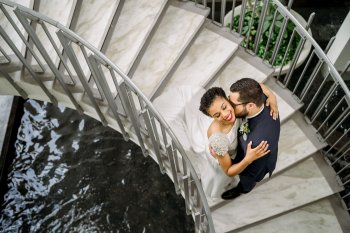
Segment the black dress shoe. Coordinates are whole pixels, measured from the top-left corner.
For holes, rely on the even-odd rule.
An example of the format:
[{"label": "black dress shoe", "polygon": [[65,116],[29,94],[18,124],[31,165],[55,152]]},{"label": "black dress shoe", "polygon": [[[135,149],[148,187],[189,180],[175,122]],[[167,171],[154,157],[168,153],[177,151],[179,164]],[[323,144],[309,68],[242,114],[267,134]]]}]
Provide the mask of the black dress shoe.
[{"label": "black dress shoe", "polygon": [[239,190],[235,187],[235,188],[228,190],[223,193],[222,192],[221,198],[225,200],[228,200],[233,199],[239,196],[240,196],[240,194]]}]

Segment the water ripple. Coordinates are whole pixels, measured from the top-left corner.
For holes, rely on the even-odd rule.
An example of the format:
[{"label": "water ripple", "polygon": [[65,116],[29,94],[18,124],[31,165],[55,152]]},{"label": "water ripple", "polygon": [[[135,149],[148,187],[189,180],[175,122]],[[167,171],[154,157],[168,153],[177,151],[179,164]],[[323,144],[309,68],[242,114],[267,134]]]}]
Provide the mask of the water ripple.
[{"label": "water ripple", "polygon": [[24,112],[15,144],[15,153],[11,155],[14,159],[8,171],[7,188],[0,212],[0,232],[177,232],[193,232],[193,223],[191,217],[186,217],[183,199],[175,194],[172,182],[165,176],[161,175],[157,166],[150,158],[144,158],[139,148],[131,142],[125,142],[120,134],[92,119],[60,106],[56,107],[51,104],[29,100],[25,104]]}]

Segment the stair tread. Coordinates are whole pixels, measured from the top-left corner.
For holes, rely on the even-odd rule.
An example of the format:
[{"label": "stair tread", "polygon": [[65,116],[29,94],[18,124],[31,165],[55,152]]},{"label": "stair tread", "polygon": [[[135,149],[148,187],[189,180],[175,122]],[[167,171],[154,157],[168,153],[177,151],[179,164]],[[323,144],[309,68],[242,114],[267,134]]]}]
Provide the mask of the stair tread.
[{"label": "stair tread", "polygon": [[[331,189],[323,175],[312,158],[309,158],[291,169],[284,172],[263,185],[257,187],[249,193],[241,196],[216,209],[212,213],[213,220],[217,232],[225,232],[234,230],[239,228],[274,216],[297,208],[309,203],[327,197],[336,191]],[[268,207],[268,211],[257,211],[260,210],[266,210]]]},{"label": "stair tread", "polygon": [[299,125],[292,119],[288,120],[288,121],[281,125],[280,137],[279,146],[279,150],[275,173],[284,169],[310,156],[314,153],[320,149],[311,142],[301,129]]},{"label": "stair tread", "polygon": [[141,89],[146,96],[149,96],[153,91],[155,86],[158,86],[159,82],[164,78],[167,72],[172,66],[195,35],[205,20],[205,17],[170,5],[167,10],[165,15],[160,24],[158,29],[155,33],[132,78],[133,82]]},{"label": "stair tread", "polygon": [[150,32],[152,29],[159,15],[166,4],[167,0],[154,0],[150,1],[128,0],[124,4],[113,33],[108,48],[105,55],[123,71],[127,73]]},{"label": "stair tread", "polygon": [[337,233],[341,233],[343,232],[330,202],[327,198],[313,203],[312,203],[300,208],[272,219],[268,220],[257,225],[244,230],[237,232],[244,233],[277,233],[281,232],[288,233],[330,233],[328,232]]},{"label": "stair tread", "polygon": [[[109,0],[101,0],[97,1],[93,0],[86,0],[82,1],[79,14],[77,19],[76,25],[71,28],[73,31],[96,48],[100,50],[102,46],[110,24],[117,9],[119,1]],[[90,73],[89,69],[82,52],[80,48],[76,44],[72,47],[76,54],[78,61],[80,61],[80,64],[85,75],[87,75]],[[69,65],[70,69],[73,69],[71,65]],[[77,16],[74,14],[73,18]]]},{"label": "stair tread", "polygon": [[108,0],[102,0],[97,1],[91,0],[86,0],[82,2],[79,16],[77,20],[77,23],[74,31],[92,45],[97,48],[101,48],[102,45],[110,23],[113,17],[117,7],[120,1]]},{"label": "stair tread", "polygon": [[245,55],[244,49],[243,51],[240,47],[235,54],[235,55],[231,61],[229,61],[222,71],[217,77],[215,81],[210,85],[211,87],[215,86],[219,86],[224,88],[224,90],[228,93],[231,85],[236,81],[242,78],[253,78],[259,82],[264,82],[270,74],[271,74],[272,70],[266,68],[264,64],[257,65],[255,60],[258,58],[253,58],[249,55]]},{"label": "stair tread", "polygon": [[49,1],[41,1],[39,7],[39,12],[44,15],[48,15],[52,19],[67,27],[69,27],[73,14],[75,5],[76,5],[76,0],[75,1],[67,0],[51,0]]},{"label": "stair tread", "polygon": [[218,34],[206,28],[203,28],[179,66],[171,78],[165,89],[166,90],[173,87],[183,85],[204,86],[206,82],[212,78],[226,61],[231,57],[238,48],[238,44],[225,38]]}]

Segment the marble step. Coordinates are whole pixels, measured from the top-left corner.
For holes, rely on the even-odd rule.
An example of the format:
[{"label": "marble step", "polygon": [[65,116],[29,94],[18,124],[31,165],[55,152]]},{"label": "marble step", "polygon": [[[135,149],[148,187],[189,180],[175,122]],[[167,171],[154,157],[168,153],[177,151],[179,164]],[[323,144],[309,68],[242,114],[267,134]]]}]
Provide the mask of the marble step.
[{"label": "marble step", "polygon": [[260,58],[251,55],[246,53],[243,48],[239,47],[235,54],[235,56],[230,59],[216,76],[214,80],[206,85],[208,87],[219,86],[223,88],[225,92],[229,93],[229,89],[232,84],[236,81],[242,78],[252,78],[259,82],[263,82],[267,80],[268,77],[272,74],[273,70],[269,68],[262,62]]},{"label": "marble step", "polygon": [[152,29],[155,25],[161,13],[166,5],[167,0],[126,0],[123,5],[120,15],[112,33],[108,46],[105,53],[108,58],[121,69],[124,73],[128,73],[133,63],[144,44]]},{"label": "marble step", "polygon": [[282,171],[307,158],[311,156],[319,150],[326,146],[326,144],[322,143],[314,136],[313,129],[311,126],[306,124],[300,113],[297,113],[296,116],[282,124],[280,134],[279,149],[278,158],[274,175],[277,175],[278,172]]},{"label": "marble step", "polygon": [[[78,2],[75,9],[70,29],[72,30],[81,37],[97,49],[101,49],[110,25],[119,4],[119,1],[111,0],[101,0],[97,1],[93,0],[83,0],[85,1]],[[74,45],[73,48],[76,54],[77,58],[81,65],[85,75],[91,74],[86,63],[82,52],[80,48],[76,45]],[[68,66],[72,69],[71,65]]]},{"label": "marble step", "polygon": [[[142,90],[144,94],[148,97],[154,92],[154,90],[164,78],[168,72],[180,57],[202,26],[205,21],[206,16],[184,9],[180,6],[169,5],[161,22],[151,41],[141,59],[139,64],[132,77],[133,82]],[[188,2],[183,6],[192,5],[194,9],[195,7],[192,2]]]},{"label": "marble step", "polygon": [[[14,43],[17,49],[24,55],[25,51],[25,45],[6,17],[4,13],[1,10],[0,19],[0,24],[7,34],[12,40]],[[24,36],[27,40],[27,34],[25,30],[13,12],[13,8],[10,7],[6,5],[3,5],[6,10],[9,14]],[[28,8],[32,9],[34,4],[34,0],[14,0],[13,2]],[[4,40],[0,35],[0,43],[2,48],[8,56],[14,54],[12,50],[7,44]],[[2,57],[3,55],[0,51],[0,56]]]},{"label": "marble step", "polygon": [[[77,1],[75,0],[53,0],[51,1],[40,1],[38,12],[44,15],[49,17],[54,20],[66,27],[69,28],[70,26]],[[36,31],[37,35],[42,44],[45,48],[51,59],[57,67],[58,66],[59,58],[56,52],[49,39],[40,25],[36,25]],[[49,24],[45,24],[56,45],[60,45],[59,39],[56,35],[57,28]],[[31,65],[37,65],[37,61],[33,60]],[[57,46],[61,52],[63,50],[62,46]],[[40,53],[35,46],[34,50],[36,53]],[[41,61],[45,64],[44,60]]]},{"label": "marble step", "polygon": [[294,232],[303,233],[342,233],[343,231],[339,223],[332,206],[330,199],[326,198],[307,205],[290,212],[281,215],[261,223],[257,223],[257,225],[250,227],[246,229],[235,231],[241,233],[257,233],[255,232],[264,233],[296,233]]},{"label": "marble step", "polygon": [[[209,27],[213,24],[209,21],[206,21],[205,27],[199,33],[194,42],[191,46],[183,59],[173,74],[169,76],[169,81],[163,80],[162,84],[165,85],[164,91],[183,85],[198,86],[204,87],[207,82],[212,79],[221,68],[233,55],[239,46],[239,42],[235,42],[230,33],[224,36],[217,33],[218,29]],[[158,90],[162,90],[161,86]]]},{"label": "marble step", "polygon": [[296,166],[280,174],[263,185],[257,187],[252,191],[222,205],[212,210],[212,215],[216,231],[219,232],[229,232],[254,223],[277,216],[283,213],[298,209],[298,208],[331,195],[342,190],[335,190],[331,188],[326,179],[318,167],[313,158],[309,158]]}]

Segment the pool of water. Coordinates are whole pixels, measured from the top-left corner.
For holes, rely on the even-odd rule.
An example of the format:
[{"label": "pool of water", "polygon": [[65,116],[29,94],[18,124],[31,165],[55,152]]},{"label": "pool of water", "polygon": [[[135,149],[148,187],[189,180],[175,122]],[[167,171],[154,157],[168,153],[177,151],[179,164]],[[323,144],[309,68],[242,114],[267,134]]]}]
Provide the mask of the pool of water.
[{"label": "pool of water", "polygon": [[57,107],[47,103],[29,100],[24,103],[24,114],[21,121],[13,155],[13,160],[9,167],[6,190],[0,212],[0,232],[156,232],[194,232],[193,219],[186,215],[183,197],[176,195],[173,184],[167,175],[161,175],[158,166],[150,157],[144,158],[139,147],[131,142],[125,142],[120,134],[107,127],[103,127],[98,121],[86,116],[82,116],[71,110],[61,107]]}]

